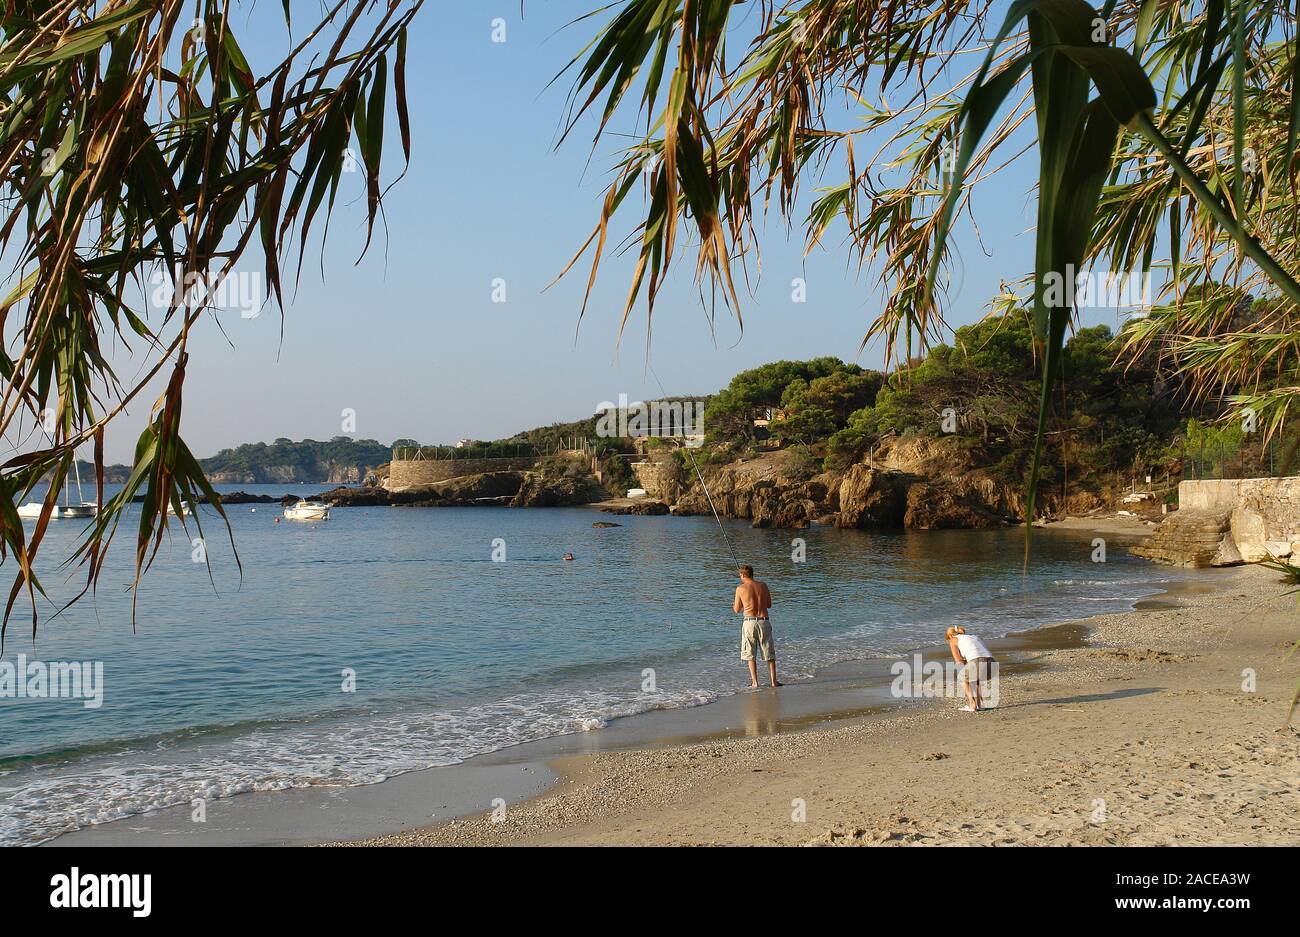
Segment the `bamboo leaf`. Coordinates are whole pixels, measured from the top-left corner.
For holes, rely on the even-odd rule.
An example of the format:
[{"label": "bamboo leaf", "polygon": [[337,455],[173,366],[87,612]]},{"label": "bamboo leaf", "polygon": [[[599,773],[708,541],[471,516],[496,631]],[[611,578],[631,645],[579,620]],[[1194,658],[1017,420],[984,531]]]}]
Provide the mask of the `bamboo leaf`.
[{"label": "bamboo leaf", "polygon": [[407,31],[404,27],[399,34],[394,72],[394,82],[396,106],[405,161],[409,164],[411,153],[411,134],[406,85]]},{"label": "bamboo leaf", "polygon": [[1245,210],[1242,196],[1243,159],[1245,128],[1245,74],[1247,66],[1245,55],[1245,20],[1249,5],[1245,3],[1239,3],[1233,26],[1233,66],[1232,97],[1233,127],[1233,199],[1234,213],[1240,218]]},{"label": "bamboo leaf", "polygon": [[[1290,63],[1291,92],[1284,164],[1286,174],[1291,175],[1294,171],[1297,137],[1300,132],[1300,43],[1293,41],[1290,45],[1291,50]],[[1300,0],[1297,0],[1296,15],[1297,21],[1300,21]]]}]

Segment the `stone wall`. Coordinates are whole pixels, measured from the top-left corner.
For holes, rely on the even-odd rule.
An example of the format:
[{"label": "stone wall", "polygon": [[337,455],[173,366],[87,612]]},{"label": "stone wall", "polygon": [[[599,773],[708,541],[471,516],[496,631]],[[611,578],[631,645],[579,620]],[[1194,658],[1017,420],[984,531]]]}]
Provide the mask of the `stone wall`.
[{"label": "stone wall", "polygon": [[457,477],[492,472],[529,470],[535,466],[537,458],[522,458],[463,459],[445,460],[395,460],[391,462],[386,486],[391,492],[435,484]]},{"label": "stone wall", "polygon": [[1300,556],[1300,477],[1182,481],[1179,486],[1179,510],[1170,516],[1147,543],[1133,550],[1136,554],[1179,565],[1214,566]]},{"label": "stone wall", "polygon": [[681,488],[681,472],[679,466],[669,457],[650,458],[650,460],[629,463],[629,467],[637,480],[637,486],[643,488],[651,498],[673,501],[679,496]]},{"label": "stone wall", "polygon": [[1179,485],[1180,511],[1186,509],[1209,512],[1223,512],[1228,514],[1232,539],[1245,562],[1257,562],[1272,556],[1281,558],[1292,554],[1291,544],[1300,542],[1300,476],[1277,478],[1185,481]]}]

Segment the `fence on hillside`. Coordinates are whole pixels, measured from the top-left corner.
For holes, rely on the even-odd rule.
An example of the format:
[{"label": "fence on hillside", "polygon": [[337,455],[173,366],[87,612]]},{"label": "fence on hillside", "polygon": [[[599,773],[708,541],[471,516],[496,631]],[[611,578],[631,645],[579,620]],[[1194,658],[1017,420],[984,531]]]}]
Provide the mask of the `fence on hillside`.
[{"label": "fence on hillside", "polygon": [[1297,474],[1300,470],[1294,450],[1296,440],[1275,437],[1268,444],[1235,446],[1221,444],[1184,447],[1182,480],[1257,478]]},{"label": "fence on hillside", "polygon": [[585,454],[591,454],[591,446],[587,440],[577,437],[570,438],[566,437],[541,446],[524,443],[491,442],[478,445],[450,446],[425,446],[393,447],[391,458],[395,461],[429,461],[540,458],[561,453],[579,452]]}]

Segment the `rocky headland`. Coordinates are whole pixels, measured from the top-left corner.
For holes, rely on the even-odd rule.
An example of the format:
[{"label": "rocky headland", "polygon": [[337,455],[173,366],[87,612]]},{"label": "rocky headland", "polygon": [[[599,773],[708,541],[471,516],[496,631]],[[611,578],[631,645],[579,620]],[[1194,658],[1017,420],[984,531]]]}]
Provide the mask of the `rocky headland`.
[{"label": "rocky headland", "polygon": [[[788,453],[779,451],[719,466],[698,466],[716,508],[724,516],[750,520],[754,527],[800,528],[815,524],[845,528],[940,529],[988,529],[1022,523],[1026,507],[1023,484],[1005,482],[976,465],[956,440],[938,440],[920,437],[896,439],[880,447],[867,463],[855,464],[840,472],[802,473]],[[710,514],[708,499],[697,478],[685,477],[679,491],[670,491],[668,499],[673,514]],[[1046,494],[1041,503],[1045,512],[1086,512],[1104,504],[1105,494],[1076,493],[1066,502]]]},{"label": "rocky headland", "polygon": [[384,506],[439,507],[470,506],[550,507],[583,505],[608,499],[610,495],[592,476],[567,471],[505,471],[476,473],[452,478],[438,483],[392,491],[381,486],[340,487],[316,495],[318,499],[339,507]]}]

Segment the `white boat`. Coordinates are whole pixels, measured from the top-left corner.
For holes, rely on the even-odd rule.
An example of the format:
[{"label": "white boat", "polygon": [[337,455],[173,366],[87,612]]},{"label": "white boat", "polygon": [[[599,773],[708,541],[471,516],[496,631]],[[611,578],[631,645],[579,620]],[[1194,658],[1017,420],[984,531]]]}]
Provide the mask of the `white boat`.
[{"label": "white boat", "polygon": [[[88,519],[93,518],[97,515],[98,507],[95,503],[84,502],[77,505],[68,504],[64,505],[54,505],[50,515],[52,519]],[[19,518],[34,520],[40,518],[44,505],[40,502],[29,502],[17,508]]]},{"label": "white boat", "polygon": [[[64,487],[64,505],[55,504],[50,515],[51,519],[91,519],[97,515],[99,508],[98,503],[82,500],[77,504],[68,503],[68,488]],[[16,508],[18,516],[23,519],[36,520],[40,518],[44,507],[43,502],[29,502]],[[78,470],[74,460],[74,471],[79,498],[84,498]]]},{"label": "white boat", "polygon": [[307,521],[321,521],[329,519],[330,509],[328,505],[322,502],[302,500],[297,503],[285,508],[284,515],[285,519]]},{"label": "white boat", "polygon": [[[183,500],[180,503],[180,516],[188,516],[193,514],[193,508],[190,502]],[[173,505],[169,502],[167,506],[167,513],[174,516],[178,513]]]}]

